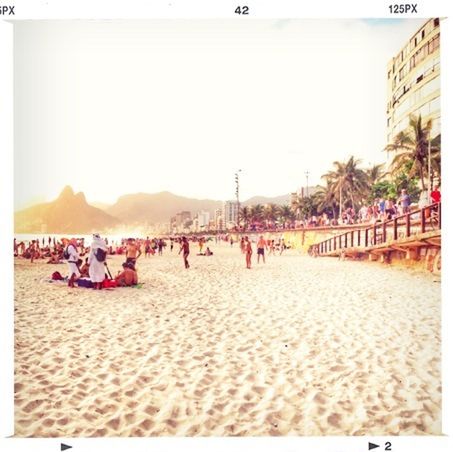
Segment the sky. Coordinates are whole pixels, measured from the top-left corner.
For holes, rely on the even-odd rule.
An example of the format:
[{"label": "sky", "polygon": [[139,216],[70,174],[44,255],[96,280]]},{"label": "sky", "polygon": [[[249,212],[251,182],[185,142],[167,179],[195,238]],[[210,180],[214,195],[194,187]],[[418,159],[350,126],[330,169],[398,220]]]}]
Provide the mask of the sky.
[{"label": "sky", "polygon": [[235,197],[234,174],[240,169],[240,199],[244,200],[256,195],[275,196],[295,191],[306,184],[306,171],[310,187],[322,182],[321,176],[331,169],[333,160],[345,161],[351,154],[362,160],[363,167],[385,162],[387,63],[423,23],[421,19],[393,20],[262,20],[240,21],[230,20],[62,21],[23,21],[15,23],[15,93],[15,210],[55,198],[66,184],[84,192],[89,202],[114,203],[119,196],[130,193],[168,191],[188,197],[227,200]]}]

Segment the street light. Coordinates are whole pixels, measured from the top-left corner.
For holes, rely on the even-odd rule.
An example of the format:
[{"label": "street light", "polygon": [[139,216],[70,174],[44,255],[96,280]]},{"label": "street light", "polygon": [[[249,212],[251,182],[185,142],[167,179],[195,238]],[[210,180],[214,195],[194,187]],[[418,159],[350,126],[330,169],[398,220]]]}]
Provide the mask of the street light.
[{"label": "street light", "polygon": [[429,200],[429,194],[430,194],[432,190],[431,182],[431,147],[430,130],[428,130],[428,197],[427,197]]},{"label": "street light", "polygon": [[239,194],[239,172],[241,172],[241,169],[239,169],[235,174],[235,180],[236,188],[235,192],[237,204],[237,223],[239,226],[239,211],[240,207]]}]

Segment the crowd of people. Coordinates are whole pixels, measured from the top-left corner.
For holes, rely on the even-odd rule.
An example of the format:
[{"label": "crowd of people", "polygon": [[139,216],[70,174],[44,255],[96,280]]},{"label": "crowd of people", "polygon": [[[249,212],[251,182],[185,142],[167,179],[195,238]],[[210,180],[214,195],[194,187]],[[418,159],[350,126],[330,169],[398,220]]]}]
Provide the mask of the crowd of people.
[{"label": "crowd of people", "polygon": [[[209,240],[228,242],[232,248],[235,242],[232,234],[216,234],[212,237],[194,236],[190,237],[144,238],[132,238],[122,239],[118,242],[109,243],[108,239],[101,238],[99,234],[93,234],[91,243],[87,245],[84,238],[58,239],[51,237],[18,242],[14,238],[14,256],[29,259],[31,263],[38,259],[46,259],[49,264],[67,263],[69,272],[68,287],[74,287],[76,282],[80,285],[87,277],[93,289],[103,289],[106,280],[113,281],[112,286],[133,286],[138,284],[137,260],[142,254],[146,258],[156,255],[161,257],[167,245],[172,253],[175,246],[179,246],[179,253],[182,257],[185,269],[189,269],[190,241],[198,246],[198,256],[212,256],[213,253],[208,245]],[[331,219],[325,214],[294,225],[296,227],[310,227],[346,225],[361,223],[366,224],[388,220],[410,212],[414,207],[407,191],[403,189],[397,200],[379,198],[371,205],[364,205],[356,211],[350,207],[344,210],[339,220]],[[274,255],[277,251],[280,255],[291,245],[285,243],[284,238],[265,240],[261,234],[256,244],[257,263],[265,262],[265,254]],[[416,209],[441,202],[441,193],[436,185],[430,194],[421,195]],[[242,236],[239,243],[240,249],[245,256],[246,268],[251,269],[252,243],[248,236]],[[124,256],[125,260],[116,276],[112,277],[106,261],[108,255],[117,255]]]},{"label": "crowd of people", "polygon": [[[91,242],[87,244],[84,238],[57,239],[53,237],[30,240],[28,243],[14,239],[14,256],[23,259],[29,259],[31,263],[38,259],[45,260],[49,264],[67,264],[68,272],[67,282],[70,289],[76,286],[91,287],[97,291],[103,288],[136,286],[138,282],[137,261],[142,255],[145,259],[155,255],[160,257],[169,246],[169,251],[173,252],[175,246],[179,247],[178,254],[182,256],[184,268],[190,268],[189,259],[191,243],[198,248],[197,256],[204,256],[209,257],[214,254],[209,245],[209,241],[223,242],[233,247],[237,239],[231,234],[219,234],[208,237],[203,236],[156,238],[129,238],[111,242],[107,238],[103,238],[98,234],[93,234]],[[265,262],[265,254],[272,255],[281,254],[291,246],[282,238],[265,240],[261,234],[256,242],[257,263]],[[243,236],[238,242],[241,252],[246,256],[246,268],[251,268],[252,243],[248,236]],[[107,264],[107,258],[114,255],[124,256],[121,270],[113,277]],[[55,279],[64,279],[59,272],[54,272]]]},{"label": "crowd of people", "polygon": [[[418,203],[414,203],[406,190],[402,189],[400,194],[397,199],[389,197],[383,198],[376,198],[372,203],[363,205],[356,209],[349,207],[345,208],[337,218],[325,213],[318,215],[313,215],[304,219],[291,221],[279,226],[274,224],[254,223],[247,230],[254,232],[277,231],[283,230],[320,227],[339,226],[357,224],[372,224],[378,221],[385,221],[405,214],[422,207],[441,202],[441,194],[438,186],[434,186],[433,190],[428,195],[428,192],[421,193]],[[247,232],[244,228],[241,229],[237,228],[238,232]]]}]

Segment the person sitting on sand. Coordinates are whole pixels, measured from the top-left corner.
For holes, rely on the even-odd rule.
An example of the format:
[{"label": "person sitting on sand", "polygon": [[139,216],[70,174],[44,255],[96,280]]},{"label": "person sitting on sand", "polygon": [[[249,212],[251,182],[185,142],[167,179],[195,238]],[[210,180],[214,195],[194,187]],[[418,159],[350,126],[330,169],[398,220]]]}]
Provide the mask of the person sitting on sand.
[{"label": "person sitting on sand", "polygon": [[81,275],[79,270],[78,265],[79,256],[77,248],[77,242],[75,238],[72,238],[69,242],[67,246],[67,257],[68,257],[67,261],[69,272],[68,288],[74,288],[74,283]]},{"label": "person sitting on sand", "polygon": [[129,287],[138,284],[138,276],[136,271],[132,265],[125,262],[126,263],[122,263],[123,271],[116,276],[115,280],[118,286],[123,287]]},{"label": "person sitting on sand", "polygon": [[85,262],[84,263],[80,269],[81,277],[89,277],[89,269],[88,258],[85,258]]},{"label": "person sitting on sand", "polygon": [[59,264],[60,262],[60,257],[58,253],[51,253],[49,260],[48,259],[47,264]]}]

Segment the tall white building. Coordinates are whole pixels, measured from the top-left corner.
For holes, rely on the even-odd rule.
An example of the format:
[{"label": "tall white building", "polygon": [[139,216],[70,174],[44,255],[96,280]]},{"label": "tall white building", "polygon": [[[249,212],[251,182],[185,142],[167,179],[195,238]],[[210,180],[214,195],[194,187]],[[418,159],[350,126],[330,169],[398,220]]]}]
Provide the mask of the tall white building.
[{"label": "tall white building", "polygon": [[408,128],[410,115],[421,115],[424,124],[428,119],[432,120],[431,138],[435,138],[440,132],[440,23],[439,18],[433,18],[424,23],[402,48],[397,55],[392,58],[387,67],[387,143],[392,143],[398,133]]},{"label": "tall white building", "polygon": [[226,229],[230,229],[238,224],[238,203],[235,201],[225,201],[223,207],[223,217],[224,225]]}]

